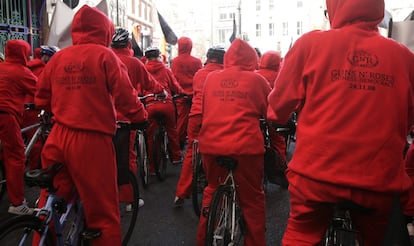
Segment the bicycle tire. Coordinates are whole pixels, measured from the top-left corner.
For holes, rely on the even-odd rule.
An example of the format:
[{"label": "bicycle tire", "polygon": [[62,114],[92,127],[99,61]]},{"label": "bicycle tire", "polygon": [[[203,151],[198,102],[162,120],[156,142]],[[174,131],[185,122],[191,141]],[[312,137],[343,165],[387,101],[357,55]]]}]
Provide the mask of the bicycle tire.
[{"label": "bicycle tire", "polygon": [[140,176],[143,187],[145,190],[148,186],[149,180],[149,167],[147,151],[146,146],[146,142],[144,134],[138,134],[137,139],[138,137],[138,141],[136,142],[137,156],[137,164],[139,172],[139,176]]},{"label": "bicycle tire", "polygon": [[[0,245],[5,246],[12,246],[19,245],[19,243],[23,243],[20,245],[32,245],[32,238],[35,232],[42,231],[42,221],[38,218],[34,216],[30,215],[23,215],[19,216],[13,217],[5,222],[0,226]],[[53,239],[52,235],[48,233],[46,236],[45,244],[43,244],[47,246],[54,245]],[[23,238],[24,235],[27,235],[27,238]]]},{"label": "bicycle tire", "polygon": [[138,214],[139,206],[139,187],[137,182],[136,177],[132,171],[128,171],[128,185],[132,185],[133,198],[132,202],[130,201],[120,201],[119,207],[120,211],[120,217],[122,232],[122,245],[127,245],[130,239],[135,227]]},{"label": "bicycle tire", "polygon": [[235,232],[233,236],[234,240],[232,243],[231,238],[231,222],[232,206],[233,195],[232,187],[227,185],[220,185],[213,195],[212,201],[210,205],[208,216],[206,232],[206,246],[227,245],[239,245],[243,242],[244,226],[244,222],[240,208],[236,205],[236,225]]},{"label": "bicycle tire", "polygon": [[[206,186],[207,186],[207,182],[205,174],[202,165],[201,155],[200,153],[196,153],[195,160],[193,165],[193,169],[192,190],[192,201],[193,209],[195,213],[198,217],[200,216],[203,197],[203,192]],[[194,159],[194,154],[193,157]]]},{"label": "bicycle tire", "polygon": [[164,181],[166,177],[166,170],[168,162],[167,155],[165,152],[164,134],[160,126],[155,132],[154,135],[153,157],[154,161],[154,167],[156,174],[156,175],[159,180],[160,181]]},{"label": "bicycle tire", "polygon": [[0,200],[2,199],[7,189],[6,176],[4,165],[4,163],[2,160],[0,163]]}]

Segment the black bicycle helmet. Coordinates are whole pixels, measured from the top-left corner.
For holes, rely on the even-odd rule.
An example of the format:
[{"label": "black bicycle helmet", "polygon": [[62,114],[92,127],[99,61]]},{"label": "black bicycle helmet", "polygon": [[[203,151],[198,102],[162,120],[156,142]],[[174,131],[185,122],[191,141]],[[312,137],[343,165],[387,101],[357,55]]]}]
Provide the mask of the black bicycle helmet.
[{"label": "black bicycle helmet", "polygon": [[58,47],[54,46],[47,46],[45,45],[40,47],[40,55],[46,55],[50,57],[54,55],[54,54],[60,50]]},{"label": "black bicycle helmet", "polygon": [[224,48],[222,47],[210,47],[206,55],[208,60],[208,61],[217,63],[222,64],[223,64],[223,60],[225,52]]},{"label": "black bicycle helmet", "polygon": [[147,59],[152,58],[158,58],[160,55],[160,51],[158,47],[148,47],[145,51],[145,56]]},{"label": "black bicycle helmet", "polygon": [[129,34],[128,30],[121,28],[116,28],[114,35],[112,37],[111,47],[118,48],[123,48],[127,47],[129,40]]}]

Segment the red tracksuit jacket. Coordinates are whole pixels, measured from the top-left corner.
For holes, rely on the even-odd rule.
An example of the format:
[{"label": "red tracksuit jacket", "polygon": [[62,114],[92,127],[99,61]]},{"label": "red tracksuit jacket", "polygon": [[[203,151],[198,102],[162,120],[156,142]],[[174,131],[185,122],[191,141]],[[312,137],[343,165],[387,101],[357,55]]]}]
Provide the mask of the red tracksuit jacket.
[{"label": "red tracksuit jacket", "polygon": [[[284,65],[279,74],[273,90],[269,96],[269,114],[277,123],[286,123],[290,115],[295,109],[300,108],[295,152],[289,166],[291,171],[307,178],[337,185],[381,192],[400,192],[407,189],[411,184],[403,165],[403,150],[408,132],[414,121],[413,87],[414,83],[414,55],[404,46],[380,35],[377,26],[383,18],[384,11],[383,6],[367,0],[362,3],[358,0],[341,1],[327,0],[328,13],[336,13],[330,17],[331,31],[314,31],[303,35],[294,45],[284,59]],[[359,21],[362,15],[365,21]]]},{"label": "red tracksuit jacket", "polygon": [[192,42],[190,38],[186,37],[181,37],[178,41],[178,56],[172,60],[171,67],[172,71],[178,82],[184,90],[186,94],[193,94],[193,76],[198,70],[202,68],[202,64],[201,60],[192,56],[191,55],[192,46]]},{"label": "red tracksuit jacket", "polygon": [[207,63],[206,65],[195,74],[193,80],[194,80],[193,85],[193,93],[192,104],[189,116],[200,115],[201,115],[202,111],[202,91],[207,75],[211,72],[217,70],[222,70],[224,66],[222,65],[224,64],[211,63]]},{"label": "red tracksuit jacket", "polygon": [[[111,35],[109,31],[113,27],[112,23],[95,23],[95,25],[106,25],[107,35],[103,32],[97,32],[93,24],[85,25],[76,23],[88,19],[86,11],[72,24],[72,35],[73,45],[58,52],[47,64],[39,79],[38,90],[35,99],[35,105],[51,109],[57,122],[70,128],[81,129],[114,135],[116,128],[116,117],[115,108],[132,122],[141,122],[147,118],[147,113],[138,98],[137,93],[130,82],[126,67],[108,46],[111,41]],[[89,18],[89,22],[100,21]],[[91,28],[90,30],[84,28]]]},{"label": "red tracksuit jacket", "polygon": [[269,82],[271,87],[272,87],[273,89],[275,80],[278,74],[281,60],[280,53],[275,51],[266,51],[262,56],[260,60],[259,67],[259,68],[256,72],[265,77]]},{"label": "red tracksuit jacket", "polygon": [[225,54],[224,59],[224,69],[220,71],[214,71],[209,74],[206,79],[203,91],[202,108],[202,126],[199,136],[199,148],[201,153],[215,155],[255,155],[264,153],[264,141],[259,124],[259,119],[266,116],[267,101],[266,98],[270,91],[270,86],[264,77],[259,75],[254,72],[257,64],[257,53],[244,41],[237,39]]},{"label": "red tracksuit jacket", "polygon": [[24,108],[25,99],[26,95],[33,96],[35,92],[37,78],[30,70],[27,66],[27,57],[29,57],[30,47],[26,41],[20,40],[9,40],[5,51],[6,61],[0,64],[0,111],[4,111],[14,115],[19,123],[22,123],[22,119]]}]

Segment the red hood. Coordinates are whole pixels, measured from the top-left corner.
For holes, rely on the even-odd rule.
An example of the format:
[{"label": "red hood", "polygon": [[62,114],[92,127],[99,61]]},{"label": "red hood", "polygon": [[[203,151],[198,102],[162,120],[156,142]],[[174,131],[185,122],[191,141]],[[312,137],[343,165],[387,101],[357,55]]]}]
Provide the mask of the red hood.
[{"label": "red hood", "polygon": [[242,70],[254,71],[258,62],[258,57],[255,49],[250,46],[246,41],[239,39],[235,39],[229,48],[226,52],[224,56],[224,68],[227,68],[236,66],[241,67]]},{"label": "red hood", "polygon": [[326,0],[326,4],[329,17],[330,24],[332,29],[338,28],[357,21],[366,23],[368,28],[377,28],[377,26],[382,20],[384,16],[384,0]]},{"label": "red hood", "polygon": [[163,62],[155,60],[148,60],[145,66],[147,69],[151,74],[155,74],[159,72],[158,71],[165,69],[165,66]]},{"label": "red hood", "polygon": [[114,32],[114,27],[112,22],[101,11],[94,7],[90,7],[87,5],[83,5],[78,11],[75,15],[73,19],[72,26],[72,40],[74,45],[83,44],[99,44],[108,47],[112,39],[112,36]]},{"label": "red hood", "polygon": [[6,62],[21,64],[25,66],[27,65],[28,58],[30,54],[31,49],[30,44],[23,40],[8,40],[5,46],[5,56]]},{"label": "red hood", "polygon": [[182,37],[178,39],[178,54],[190,54],[192,50],[192,40],[190,38],[186,37]]},{"label": "red hood", "polygon": [[280,65],[281,59],[280,53],[275,51],[266,51],[262,56],[260,60],[259,68],[261,69],[265,69],[278,70]]}]

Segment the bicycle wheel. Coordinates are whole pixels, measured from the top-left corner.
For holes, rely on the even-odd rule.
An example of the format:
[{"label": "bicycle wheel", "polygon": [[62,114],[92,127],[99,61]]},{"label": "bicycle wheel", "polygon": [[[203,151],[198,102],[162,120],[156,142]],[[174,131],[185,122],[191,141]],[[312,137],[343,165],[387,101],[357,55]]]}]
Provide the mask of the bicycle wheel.
[{"label": "bicycle wheel", "polygon": [[208,219],[207,223],[206,242],[206,246],[231,245],[242,245],[243,241],[244,227],[244,222],[240,208],[236,205],[235,218],[235,225],[232,225],[232,221],[233,209],[232,202],[235,198],[231,187],[227,185],[220,185],[213,195],[212,201],[210,205]]},{"label": "bicycle wheel", "polygon": [[6,190],[6,177],[4,165],[3,161],[0,161],[0,200],[2,199],[4,194]]},{"label": "bicycle wheel", "polygon": [[136,143],[137,155],[137,165],[139,168],[139,175],[141,179],[143,187],[146,188],[148,187],[149,177],[149,166],[146,146],[146,142],[145,137],[143,133],[137,133],[137,137],[138,139]]},{"label": "bicycle wheel", "polygon": [[134,230],[138,214],[139,206],[139,190],[137,181],[135,176],[130,170],[128,173],[128,183],[126,185],[131,187],[132,194],[130,199],[120,199],[119,204],[120,212],[120,216],[122,231],[122,245],[127,245]]},{"label": "bicycle wheel", "polygon": [[196,215],[200,216],[203,197],[203,192],[205,188],[207,185],[206,175],[205,174],[202,166],[201,155],[200,153],[194,153],[193,158],[195,158],[193,162],[193,169],[192,190],[192,199],[193,209]]},{"label": "bicycle wheel", "polygon": [[[32,245],[33,235],[38,232],[43,230],[41,229],[42,222],[39,218],[29,215],[24,215],[13,217],[4,223],[0,227],[0,245],[5,246],[13,246],[20,245],[24,246],[28,245]],[[48,233],[46,236],[44,245],[54,245],[52,236]]]},{"label": "bicycle wheel", "polygon": [[168,161],[164,139],[164,132],[160,127],[155,131],[154,136],[154,144],[153,148],[154,154],[153,152],[154,165],[155,171],[157,176],[160,181],[164,181],[166,177],[166,170],[168,163]]}]

